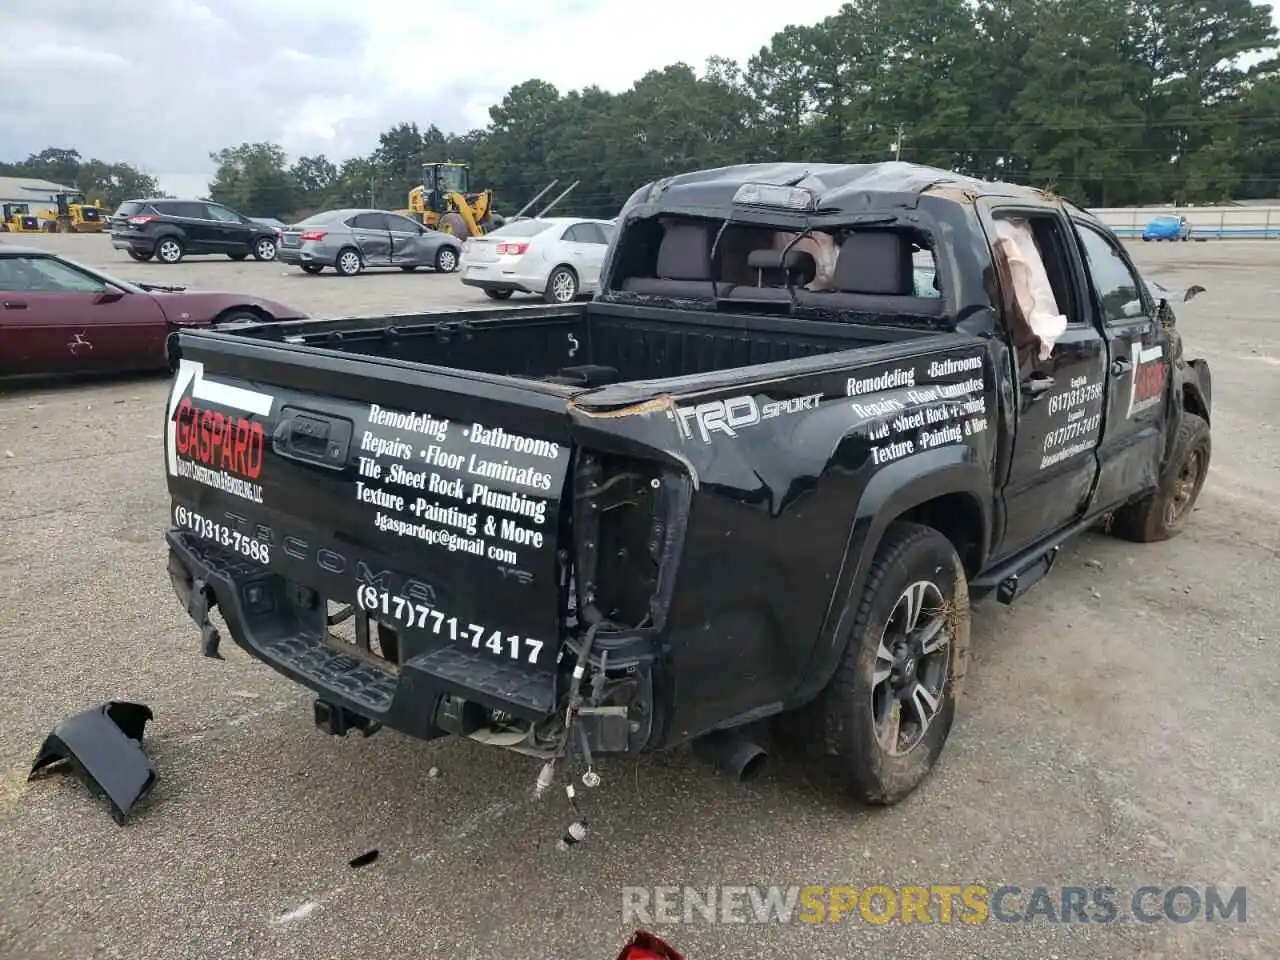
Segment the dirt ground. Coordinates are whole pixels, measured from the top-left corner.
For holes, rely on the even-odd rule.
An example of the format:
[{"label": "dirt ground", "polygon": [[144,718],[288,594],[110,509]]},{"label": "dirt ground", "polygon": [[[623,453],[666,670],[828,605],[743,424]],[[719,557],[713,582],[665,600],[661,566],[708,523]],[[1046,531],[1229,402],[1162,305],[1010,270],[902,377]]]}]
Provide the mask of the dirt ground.
[{"label": "dirt ground", "polygon": [[[586,798],[593,834],[569,852],[554,847],[571,818],[559,797],[530,801],[537,763],[464,741],[415,742],[386,731],[368,740],[327,738],[312,727],[309,695],[226,643],[226,663],[200,658],[195,631],[171,594],[161,536],[168,519],[159,420],[167,385],[161,378],[24,389],[0,394],[0,664],[5,710],[0,746],[0,958],[249,958],[554,957],[611,960],[633,928],[623,913],[623,886],[1016,884],[1005,910],[1025,910],[1033,886],[1114,886],[1122,917],[1113,922],[868,923],[853,913],[838,924],[655,924],[693,959],[714,957],[1183,958],[1280,957],[1280,801],[1277,786],[1280,513],[1280,243],[1134,244],[1140,265],[1169,286],[1203,283],[1208,292],[1178,309],[1189,355],[1208,358],[1214,371],[1213,470],[1185,535],[1164,545],[1134,546],[1091,533],[1067,547],[1051,577],[1012,609],[991,604],[976,611],[970,676],[959,719],[934,776],[901,806],[874,813],[850,808],[783,761],[745,787],[713,775],[685,753],[598,766],[604,782]],[[198,259],[172,268],[131,262],[99,237],[39,238],[124,277],[250,290],[325,315],[484,304],[453,277],[396,274],[314,278],[274,265]],[[161,776],[152,799],[123,830],[72,777],[23,782],[40,741],[60,717],[112,697],[142,700],[156,711],[146,742]],[[1247,887],[1247,920],[1135,923],[1125,909],[1138,886]],[[357,871],[347,861],[374,848],[380,859]]]}]

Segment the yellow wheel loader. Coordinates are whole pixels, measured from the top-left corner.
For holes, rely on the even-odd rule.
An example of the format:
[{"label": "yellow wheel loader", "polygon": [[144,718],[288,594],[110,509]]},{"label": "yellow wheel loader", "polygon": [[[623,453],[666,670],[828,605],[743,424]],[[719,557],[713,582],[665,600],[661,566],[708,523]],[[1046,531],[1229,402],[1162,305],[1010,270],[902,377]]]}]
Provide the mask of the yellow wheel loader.
[{"label": "yellow wheel loader", "polygon": [[466,164],[451,162],[433,162],[423,164],[423,183],[410,191],[408,197],[408,210],[403,212],[430,228],[450,233],[460,238],[480,235],[501,225],[502,219],[493,213],[493,191],[489,189],[475,192],[470,191],[469,168]]},{"label": "yellow wheel loader", "polygon": [[39,216],[30,212],[29,205],[24,203],[4,204],[0,211],[0,232],[21,233],[43,232],[46,230]]},{"label": "yellow wheel loader", "polygon": [[[493,210],[493,189],[471,192],[468,165],[454,162],[432,162],[423,165],[423,184],[410,190],[408,198],[409,208],[400,213],[418,220],[428,227],[463,238],[483,235],[502,226],[506,219]],[[519,218],[559,181],[553,180],[511,219]],[[541,216],[578,185],[576,181],[537,214]]]},{"label": "yellow wheel loader", "polygon": [[99,199],[89,203],[83,193],[61,193],[56,195],[57,210],[55,215],[51,218],[56,232],[80,233],[100,233],[106,228],[107,217]]}]

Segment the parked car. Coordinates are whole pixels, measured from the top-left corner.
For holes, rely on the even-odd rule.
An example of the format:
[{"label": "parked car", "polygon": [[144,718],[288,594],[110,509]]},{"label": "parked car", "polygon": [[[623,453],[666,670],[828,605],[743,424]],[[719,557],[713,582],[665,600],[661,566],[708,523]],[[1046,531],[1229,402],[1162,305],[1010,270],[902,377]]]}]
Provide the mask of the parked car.
[{"label": "parked car", "polygon": [[597,291],[602,263],[615,229],[613,221],[587,218],[556,217],[513,221],[486,235],[469,238],[463,244],[461,278],[463,284],[481,289],[493,300],[507,299],[517,292],[541,295],[548,303],[568,303],[583,295],[590,295]]},{"label": "parked car", "polygon": [[[217,655],[221,615],[236,646],[315,694],[314,722],[329,735],[388,728],[419,738],[458,736],[539,758],[528,778],[545,789],[558,769],[590,769],[593,756],[639,754],[684,744],[738,778],[753,775],[765,756],[749,725],[773,717],[860,802],[892,805],[918,787],[943,751],[955,720],[969,653],[972,601],[1027,602],[1072,538],[1098,525],[1135,544],[1166,540],[1186,529],[1210,468],[1212,380],[1208,363],[1185,355],[1168,294],[1157,299],[1114,232],[1089,212],[1038,190],[910,164],[804,164],[747,164],[676,175],[639,188],[623,208],[595,298],[584,304],[246,325],[230,336],[180,332],[164,460],[171,503],[167,572],[207,656]],[[231,467],[192,427],[214,416],[261,440],[252,463]],[[915,295],[913,249],[934,251],[938,297]],[[830,271],[794,244],[818,233],[837,253]]]},{"label": "parked car", "polygon": [[304,313],[277,302],[237,293],[193,291],[184,288],[129,282],[42,249],[0,243],[0,376],[163,369],[170,363],[170,334],[179,329],[226,328],[243,322],[303,318]]},{"label": "parked car", "polygon": [[234,261],[241,261],[252,255],[258,261],[273,261],[277,254],[277,234],[275,228],[242,215],[220,204],[196,200],[162,199],[143,199],[123,201],[109,219],[107,228],[114,248],[125,251],[135,260],[143,262],[154,258],[163,264],[176,264],[189,255],[225,255]]},{"label": "parked car", "polygon": [[1142,237],[1143,241],[1161,241],[1165,240],[1176,241],[1188,241],[1191,235],[1192,226],[1185,216],[1160,215],[1152,218],[1143,230]]},{"label": "parked car", "polygon": [[318,274],[328,266],[345,276],[354,276],[371,267],[395,267],[408,272],[426,266],[442,273],[452,273],[457,269],[462,243],[451,234],[429,229],[420,223],[393,212],[371,209],[343,209],[318,213],[281,231],[280,262],[299,266],[305,273]]}]

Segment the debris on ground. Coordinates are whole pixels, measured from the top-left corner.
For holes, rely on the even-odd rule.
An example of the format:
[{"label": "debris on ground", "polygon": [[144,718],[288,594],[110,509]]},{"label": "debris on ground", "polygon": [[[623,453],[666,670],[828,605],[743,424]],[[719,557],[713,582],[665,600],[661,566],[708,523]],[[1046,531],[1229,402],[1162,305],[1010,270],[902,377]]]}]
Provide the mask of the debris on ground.
[{"label": "debris on ground", "polygon": [[33,763],[28,780],[65,765],[82,780],[93,794],[106,797],[110,804],[112,815],[117,824],[123,825],[131,809],[150,792],[156,780],[156,774],[149,759],[141,747],[144,727],[154,717],[150,708],[142,704],[124,701],[112,701],[73,715],[59,722],[45,739]]}]

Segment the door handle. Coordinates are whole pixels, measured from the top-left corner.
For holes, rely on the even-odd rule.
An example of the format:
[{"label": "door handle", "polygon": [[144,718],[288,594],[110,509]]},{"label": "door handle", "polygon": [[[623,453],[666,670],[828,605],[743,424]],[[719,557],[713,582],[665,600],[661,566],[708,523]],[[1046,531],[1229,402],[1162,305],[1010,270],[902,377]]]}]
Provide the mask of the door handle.
[{"label": "door handle", "polygon": [[287,406],[282,409],[272,440],[273,450],[280,456],[335,470],[346,469],[353,427],[350,420]]},{"label": "door handle", "polygon": [[3,303],[3,308],[10,310],[23,310],[27,309],[28,305],[26,301],[6,300]]},{"label": "door handle", "polygon": [[1022,394],[1032,400],[1038,399],[1052,389],[1055,381],[1053,377],[1041,374],[1037,374],[1032,376],[1021,385]]},{"label": "door handle", "polygon": [[1119,376],[1131,369],[1132,365],[1132,361],[1128,358],[1118,358],[1113,361],[1110,367],[1111,376]]}]

